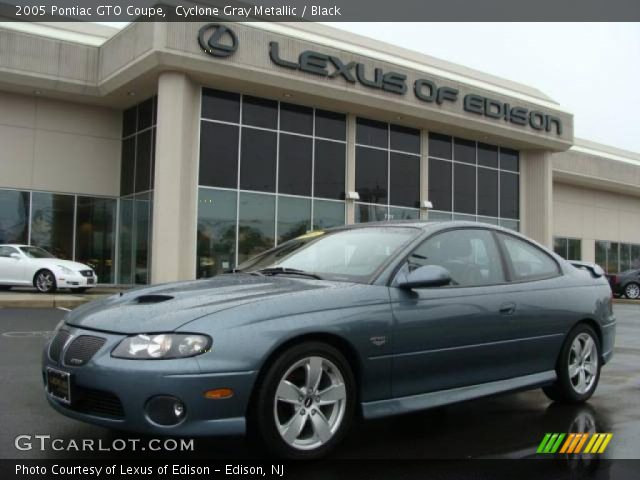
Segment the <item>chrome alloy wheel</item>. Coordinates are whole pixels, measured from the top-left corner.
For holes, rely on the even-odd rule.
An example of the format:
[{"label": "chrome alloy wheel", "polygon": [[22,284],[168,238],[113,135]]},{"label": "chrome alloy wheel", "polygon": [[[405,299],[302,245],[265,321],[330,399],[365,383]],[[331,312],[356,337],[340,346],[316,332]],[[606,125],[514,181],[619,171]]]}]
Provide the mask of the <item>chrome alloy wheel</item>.
[{"label": "chrome alloy wheel", "polygon": [[580,394],[588,392],[592,387],[597,377],[598,369],[598,352],[596,344],[593,338],[588,333],[584,332],[578,335],[573,341],[569,355],[568,370],[569,378],[572,386],[575,391]]},{"label": "chrome alloy wheel", "polygon": [[48,271],[42,271],[37,275],[36,280],[36,286],[37,290],[41,292],[46,293],[50,292],[55,284],[55,279],[52,273]]},{"label": "chrome alloy wheel", "polygon": [[279,382],[274,401],[274,414],[277,430],[288,445],[299,450],[311,450],[320,447],[332,438],[339,428],[343,420],[347,404],[347,393],[343,376],[335,364],[323,357],[311,356],[299,360],[288,369]]},{"label": "chrome alloy wheel", "polygon": [[625,296],[630,299],[636,299],[640,298],[640,286],[634,283],[630,283],[625,289]]}]

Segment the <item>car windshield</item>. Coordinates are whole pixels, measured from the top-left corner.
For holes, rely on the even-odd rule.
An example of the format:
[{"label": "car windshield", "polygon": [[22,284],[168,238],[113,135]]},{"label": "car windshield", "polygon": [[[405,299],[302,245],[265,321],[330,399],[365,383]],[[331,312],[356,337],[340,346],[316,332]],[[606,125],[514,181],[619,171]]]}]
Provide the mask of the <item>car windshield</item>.
[{"label": "car windshield", "polygon": [[269,275],[282,274],[302,275],[325,279],[366,283],[382,265],[399,251],[401,247],[419,234],[419,229],[411,227],[368,227],[327,232],[317,231],[308,233],[261,254],[239,265],[235,272],[256,272]]},{"label": "car windshield", "polygon": [[46,258],[57,258],[45,250],[38,247],[20,247],[20,250],[27,256],[31,258],[39,259]]}]

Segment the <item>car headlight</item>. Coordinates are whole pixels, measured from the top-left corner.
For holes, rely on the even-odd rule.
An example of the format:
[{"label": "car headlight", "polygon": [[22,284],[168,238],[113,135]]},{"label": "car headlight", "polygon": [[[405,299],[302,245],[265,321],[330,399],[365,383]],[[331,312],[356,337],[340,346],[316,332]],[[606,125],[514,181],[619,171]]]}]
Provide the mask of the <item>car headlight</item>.
[{"label": "car headlight", "polygon": [[209,350],[212,342],[211,338],[205,335],[195,334],[178,334],[164,333],[162,334],[140,334],[128,337],[121,341],[111,353],[112,357],[130,359],[168,359],[185,358],[195,356],[204,353]]},{"label": "car headlight", "polygon": [[68,275],[71,275],[75,273],[74,271],[66,267],[61,265],[57,265],[62,271],[64,273]]}]

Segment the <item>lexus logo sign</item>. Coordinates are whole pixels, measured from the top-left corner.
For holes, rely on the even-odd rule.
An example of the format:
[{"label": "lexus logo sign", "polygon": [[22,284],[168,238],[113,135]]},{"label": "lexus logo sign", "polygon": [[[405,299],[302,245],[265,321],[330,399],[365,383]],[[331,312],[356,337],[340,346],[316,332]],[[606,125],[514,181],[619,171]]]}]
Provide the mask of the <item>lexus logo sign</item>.
[{"label": "lexus logo sign", "polygon": [[218,57],[227,57],[233,54],[238,49],[238,39],[235,33],[225,25],[212,23],[205,25],[199,30],[198,39],[200,46],[204,52],[210,55]]}]

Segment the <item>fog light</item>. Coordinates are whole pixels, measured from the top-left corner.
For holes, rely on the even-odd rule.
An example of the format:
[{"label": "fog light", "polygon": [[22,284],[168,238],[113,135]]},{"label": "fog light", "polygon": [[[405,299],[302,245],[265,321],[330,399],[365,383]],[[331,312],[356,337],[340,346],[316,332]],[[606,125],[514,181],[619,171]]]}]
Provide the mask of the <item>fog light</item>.
[{"label": "fog light", "polygon": [[182,401],[176,397],[163,395],[153,397],[147,401],[145,408],[148,418],[154,423],[165,426],[171,426],[180,423],[184,418],[186,414],[186,408]]},{"label": "fog light", "polygon": [[228,388],[218,388],[220,389],[215,389],[204,392],[205,398],[210,399],[224,399],[229,398],[233,396],[233,390]]}]

